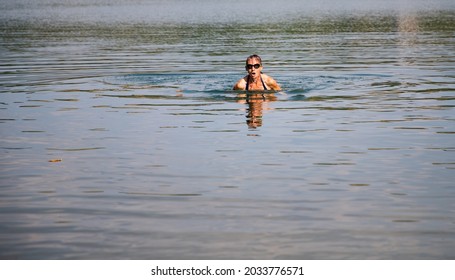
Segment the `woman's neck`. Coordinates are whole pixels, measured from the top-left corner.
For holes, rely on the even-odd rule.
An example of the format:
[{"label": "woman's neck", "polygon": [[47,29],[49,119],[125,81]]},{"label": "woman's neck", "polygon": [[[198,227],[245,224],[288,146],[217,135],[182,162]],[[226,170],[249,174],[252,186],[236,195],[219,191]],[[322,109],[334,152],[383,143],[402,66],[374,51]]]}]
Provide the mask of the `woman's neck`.
[{"label": "woman's neck", "polygon": [[257,76],[256,78],[252,76],[249,76],[249,79],[251,83],[258,83],[261,79],[261,75]]}]

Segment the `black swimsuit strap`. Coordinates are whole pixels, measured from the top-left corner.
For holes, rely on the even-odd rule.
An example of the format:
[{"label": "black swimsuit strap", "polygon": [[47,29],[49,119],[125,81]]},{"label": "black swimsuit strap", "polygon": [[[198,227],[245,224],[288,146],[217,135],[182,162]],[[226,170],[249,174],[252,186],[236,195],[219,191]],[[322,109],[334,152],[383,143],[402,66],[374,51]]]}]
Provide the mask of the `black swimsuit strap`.
[{"label": "black swimsuit strap", "polygon": [[267,88],[262,78],[262,75],[261,77],[261,81],[265,91],[266,89],[267,91]]}]

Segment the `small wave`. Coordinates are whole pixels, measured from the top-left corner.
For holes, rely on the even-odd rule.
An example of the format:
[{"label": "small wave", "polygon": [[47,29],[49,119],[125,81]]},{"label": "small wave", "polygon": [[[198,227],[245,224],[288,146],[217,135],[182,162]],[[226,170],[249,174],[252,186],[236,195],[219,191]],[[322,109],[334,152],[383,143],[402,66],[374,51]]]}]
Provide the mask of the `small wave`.
[{"label": "small wave", "polygon": [[[239,92],[232,90],[232,86],[239,78],[243,77],[243,73],[137,73],[106,78],[105,82],[113,85],[117,85],[126,92],[124,97],[133,96],[136,98],[139,96],[158,96],[181,97],[183,96],[197,98],[226,99],[234,99]],[[281,98],[282,99],[297,101],[306,99],[308,95],[318,94],[320,92],[326,94],[332,90],[336,91],[338,87],[342,85],[345,89],[351,86],[353,89],[362,85],[362,81],[371,81],[371,79],[380,78],[385,75],[359,74],[352,74],[339,76],[317,75],[298,75],[294,74],[288,75],[278,73],[276,74],[271,74],[283,88]],[[131,90],[137,93],[131,94]]]}]

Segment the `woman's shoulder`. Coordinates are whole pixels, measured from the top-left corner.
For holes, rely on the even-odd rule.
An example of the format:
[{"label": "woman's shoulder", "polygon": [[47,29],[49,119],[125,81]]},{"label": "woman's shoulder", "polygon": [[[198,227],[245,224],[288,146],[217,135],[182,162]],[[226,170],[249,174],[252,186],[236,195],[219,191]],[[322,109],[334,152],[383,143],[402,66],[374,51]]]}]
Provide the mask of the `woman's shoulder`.
[{"label": "woman's shoulder", "polygon": [[263,80],[268,80],[272,79],[272,80],[274,79],[270,76],[266,74],[262,73],[261,72],[261,76]]},{"label": "woman's shoulder", "polygon": [[246,84],[248,80],[248,75],[244,76],[243,78],[239,79],[237,83],[245,83]]},{"label": "woman's shoulder", "polygon": [[237,83],[233,86],[234,90],[238,90],[238,89],[242,90],[246,88],[247,80],[248,76],[246,76],[237,81]]},{"label": "woman's shoulder", "polygon": [[272,84],[277,82],[270,76],[266,74],[263,74],[262,72],[261,76],[263,81],[267,84]]},{"label": "woman's shoulder", "polygon": [[266,74],[261,74],[261,76],[264,82],[273,90],[280,90],[281,88],[277,83],[274,78]]}]

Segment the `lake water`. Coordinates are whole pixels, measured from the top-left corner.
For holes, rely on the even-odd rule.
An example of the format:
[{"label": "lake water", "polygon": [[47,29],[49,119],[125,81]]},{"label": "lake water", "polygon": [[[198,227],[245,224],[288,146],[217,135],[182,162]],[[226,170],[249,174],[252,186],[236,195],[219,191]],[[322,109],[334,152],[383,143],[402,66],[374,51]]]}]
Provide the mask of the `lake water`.
[{"label": "lake water", "polygon": [[[455,259],[455,1],[315,1],[200,1],[2,0],[0,4],[0,134],[0,259]],[[244,98],[230,88],[245,74],[245,58],[255,52],[263,57],[264,72],[274,77],[284,90],[277,93],[252,93]]]}]

